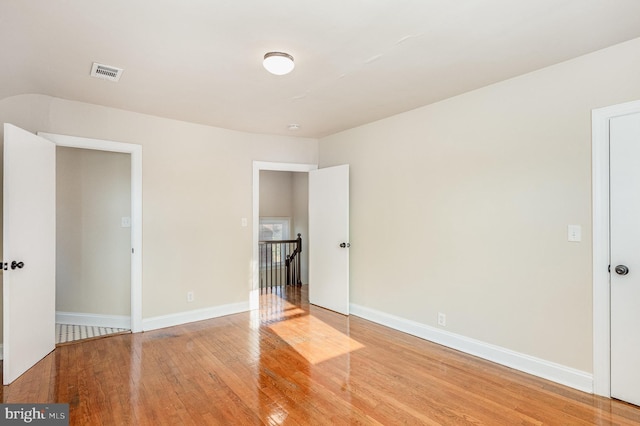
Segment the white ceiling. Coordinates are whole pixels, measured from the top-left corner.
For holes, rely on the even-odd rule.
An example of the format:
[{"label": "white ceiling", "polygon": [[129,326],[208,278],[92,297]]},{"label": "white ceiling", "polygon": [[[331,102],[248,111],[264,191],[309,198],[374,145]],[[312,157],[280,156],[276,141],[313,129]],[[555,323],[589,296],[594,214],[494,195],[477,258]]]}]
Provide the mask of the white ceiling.
[{"label": "white ceiling", "polygon": [[[634,38],[640,37],[640,0],[163,0],[0,0],[0,99],[17,94],[37,93],[208,125],[251,132],[314,137],[321,137],[443,99]],[[295,57],[296,69],[287,76],[271,76],[261,67],[262,56],[269,51],[286,51]],[[93,61],[125,69],[119,84],[89,77],[89,73]],[[300,124],[300,130],[293,132],[286,130],[289,123]]]}]

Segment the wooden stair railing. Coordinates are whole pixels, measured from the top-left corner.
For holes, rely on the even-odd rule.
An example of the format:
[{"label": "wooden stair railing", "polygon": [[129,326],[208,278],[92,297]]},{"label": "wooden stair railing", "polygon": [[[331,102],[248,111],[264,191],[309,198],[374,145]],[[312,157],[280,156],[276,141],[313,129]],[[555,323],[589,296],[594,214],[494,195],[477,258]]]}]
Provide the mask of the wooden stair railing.
[{"label": "wooden stair railing", "polygon": [[279,240],[259,241],[259,257],[260,289],[272,289],[274,286],[291,285],[301,286],[301,264],[302,238],[299,232],[296,240]]}]

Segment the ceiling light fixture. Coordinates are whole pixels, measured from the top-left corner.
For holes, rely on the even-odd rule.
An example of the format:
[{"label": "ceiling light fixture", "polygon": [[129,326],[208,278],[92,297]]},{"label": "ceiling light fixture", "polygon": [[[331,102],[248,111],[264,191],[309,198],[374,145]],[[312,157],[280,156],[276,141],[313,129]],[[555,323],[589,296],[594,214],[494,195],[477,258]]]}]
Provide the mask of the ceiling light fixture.
[{"label": "ceiling light fixture", "polygon": [[293,70],[295,65],[294,60],[292,56],[286,53],[280,52],[269,52],[264,55],[264,59],[263,64],[264,68],[271,73],[277,75],[283,75],[287,74]]}]

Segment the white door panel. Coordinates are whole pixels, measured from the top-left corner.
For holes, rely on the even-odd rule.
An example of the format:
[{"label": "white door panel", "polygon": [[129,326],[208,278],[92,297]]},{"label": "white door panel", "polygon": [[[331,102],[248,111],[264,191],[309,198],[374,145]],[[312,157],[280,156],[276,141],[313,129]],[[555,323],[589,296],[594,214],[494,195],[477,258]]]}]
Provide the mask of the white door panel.
[{"label": "white door panel", "polygon": [[[640,323],[640,113],[610,119],[610,205],[611,289],[611,396],[640,406],[640,334],[638,330]],[[616,272],[616,267],[626,266],[629,272],[625,275]]]},{"label": "white door panel", "polygon": [[[309,172],[309,299],[310,303],[347,315],[349,314],[349,239],[349,165],[342,165]],[[339,247],[342,243],[346,247]]]},{"label": "white door panel", "polygon": [[[4,269],[3,274],[3,380],[5,385],[13,381],[55,348],[55,144],[12,125],[4,124],[3,238]],[[12,269],[12,262],[22,262],[24,267]]]}]

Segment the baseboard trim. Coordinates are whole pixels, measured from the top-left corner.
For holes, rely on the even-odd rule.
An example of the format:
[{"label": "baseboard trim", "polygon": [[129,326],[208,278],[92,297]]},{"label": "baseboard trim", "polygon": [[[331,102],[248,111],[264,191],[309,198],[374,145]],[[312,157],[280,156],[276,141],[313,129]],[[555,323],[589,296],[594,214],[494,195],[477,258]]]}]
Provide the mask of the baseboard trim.
[{"label": "baseboard trim", "polygon": [[175,326],[198,321],[206,320],[233,314],[249,311],[250,309],[249,301],[219,306],[160,316],[143,319],[142,324],[143,331],[149,331],[157,329]]},{"label": "baseboard trim", "polygon": [[86,313],[64,312],[58,311],[56,314],[56,323],[63,324],[70,324],[88,326],[92,326],[118,328],[131,329],[131,320],[130,316],[109,315]]},{"label": "baseboard trim", "polygon": [[436,328],[369,308],[355,304],[350,304],[350,313],[362,318],[417,337],[475,356],[539,377],[589,393],[593,393],[593,375],[589,373],[559,364],[534,357]]}]

